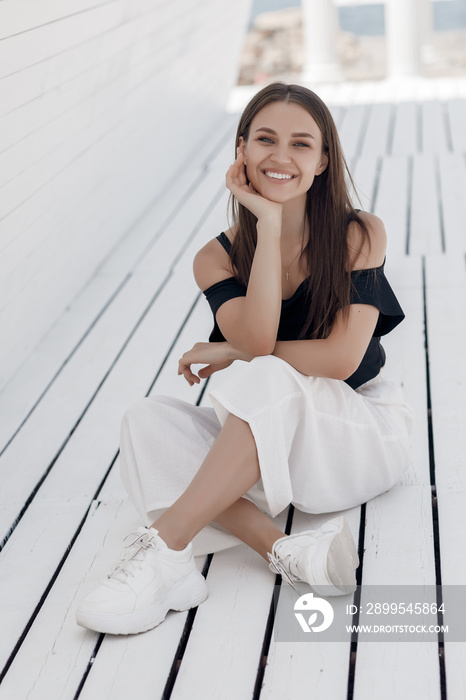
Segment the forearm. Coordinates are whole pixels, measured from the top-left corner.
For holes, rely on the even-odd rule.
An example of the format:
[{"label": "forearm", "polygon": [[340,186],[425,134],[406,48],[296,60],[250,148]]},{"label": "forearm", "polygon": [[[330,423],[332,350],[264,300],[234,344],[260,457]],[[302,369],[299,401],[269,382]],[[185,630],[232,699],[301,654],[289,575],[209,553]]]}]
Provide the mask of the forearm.
[{"label": "forearm", "polygon": [[280,318],[282,301],[281,270],[281,250],[280,246],[281,222],[280,217],[272,217],[257,222],[257,244],[251,268],[246,294],[237,304],[226,308],[221,307],[217,313],[217,321],[224,335],[233,346],[253,356],[271,354],[275,345]]},{"label": "forearm", "polygon": [[[327,339],[323,340],[305,340],[277,341],[271,354],[285,361],[301,373],[307,376],[325,377],[337,379],[345,379],[353,373],[356,369],[344,355],[341,347]],[[241,350],[228,343],[228,356],[232,361],[236,360],[251,361],[256,355]]]},{"label": "forearm", "polygon": [[248,338],[258,340],[256,347],[261,347],[270,354],[274,346],[280,318],[282,293],[281,282],[281,263],[280,236],[276,234],[281,225],[271,222],[262,224],[258,221],[258,237],[256,249],[252,265],[243,312],[243,321]]},{"label": "forearm", "polygon": [[326,339],[283,341],[277,341],[272,354],[285,361],[301,373],[307,376],[324,377],[336,379],[347,379],[357,369],[357,365],[350,355],[346,355],[342,346],[328,338]]}]

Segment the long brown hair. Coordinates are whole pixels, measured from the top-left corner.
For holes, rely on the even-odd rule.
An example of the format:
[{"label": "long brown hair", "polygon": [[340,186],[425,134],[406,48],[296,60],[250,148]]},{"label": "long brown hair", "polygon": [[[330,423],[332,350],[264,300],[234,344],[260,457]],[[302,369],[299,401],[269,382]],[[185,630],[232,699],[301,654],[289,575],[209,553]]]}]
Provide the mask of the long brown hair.
[{"label": "long brown hair", "polygon": [[[322,134],[322,150],[328,157],[328,166],[314,181],[307,193],[306,216],[310,236],[302,254],[305,259],[308,278],[308,295],[309,313],[300,338],[326,338],[332,329],[337,312],[341,309],[348,313],[350,300],[352,264],[365,241],[370,242],[367,227],[353,207],[345,178],[345,172],[350,183],[354,187],[343,153],[334,121],[328,108],[314,92],[302,86],[277,82],[267,86],[252,98],[241,116],[236,135],[235,152],[239,145],[241,136],[247,142],[251,123],[261,109],[273,102],[295,103],[305,108],[316,122]],[[230,255],[234,274],[241,283],[247,286],[257,241],[257,218],[231,195],[230,201],[232,217],[236,232]],[[359,249],[350,251],[347,242],[348,224],[355,220],[360,226],[361,237]]]}]

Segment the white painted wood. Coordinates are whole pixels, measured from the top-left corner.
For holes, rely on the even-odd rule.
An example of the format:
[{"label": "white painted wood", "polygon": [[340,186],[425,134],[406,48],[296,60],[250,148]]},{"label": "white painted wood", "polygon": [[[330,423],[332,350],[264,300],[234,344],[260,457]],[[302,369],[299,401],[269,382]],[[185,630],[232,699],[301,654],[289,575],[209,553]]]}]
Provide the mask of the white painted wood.
[{"label": "white painted wood", "polygon": [[[28,28],[4,38],[0,46],[0,58],[6,90],[2,128],[9,135],[2,141],[0,160],[2,192],[0,211],[0,245],[4,268],[0,278],[1,305],[0,322],[8,328],[6,345],[1,347],[1,389],[117,242],[175,173],[194,148],[212,134],[235,73],[241,38],[247,20],[248,0],[226,10],[211,0],[201,0],[187,12],[185,1],[144,0],[130,7],[120,1],[84,7],[77,13],[75,2],[66,9],[51,1],[22,24]],[[158,136],[168,123],[176,134],[177,149],[174,154],[173,140]],[[3,6],[13,25],[18,6]],[[195,118],[185,123],[186,103]],[[37,27],[30,23],[49,18]],[[223,62],[211,60],[221,53]],[[93,255],[87,254],[92,241]],[[189,32],[190,42],[182,40]],[[20,110],[14,117],[10,110]]]},{"label": "white painted wood", "polygon": [[[364,585],[435,585],[435,576],[431,516],[431,486],[399,486],[369,502],[366,511],[365,547],[361,601],[364,606]],[[385,700],[401,697],[440,699],[438,649],[436,644],[417,642],[406,642],[402,643],[358,641],[357,666],[354,690],[354,700],[378,699]]]},{"label": "white painted wood", "polygon": [[373,211],[384,222],[387,233],[387,256],[401,257],[406,253],[407,239],[408,207],[408,156],[385,156],[382,160],[375,204]]},{"label": "white painted wood", "polygon": [[[73,698],[91,657],[99,635],[78,627],[75,621],[75,609],[81,598],[91,589],[95,582],[119,557],[121,538],[129,529],[134,528],[134,517],[132,511],[119,503],[109,505],[94,502],[83,528],[53,587],[44,603],[0,687],[0,698],[38,698],[50,697]],[[36,538],[30,536],[30,548],[37,546]],[[57,543],[51,538],[50,549]],[[56,516],[63,517],[63,512],[56,511]],[[15,610],[13,614],[17,616],[19,611]]]},{"label": "white painted wood", "polygon": [[393,107],[388,104],[374,104],[371,109],[362,147],[362,156],[374,157],[380,155],[384,155],[387,151],[389,133],[392,117]]},{"label": "white painted wood", "polygon": [[426,260],[427,287],[427,313],[432,403],[432,418],[434,434],[434,446],[436,469],[436,483],[446,488],[450,484],[464,484],[465,426],[466,417],[465,370],[461,348],[461,341],[466,330],[466,323],[463,308],[466,290],[466,280],[464,256],[444,256]]},{"label": "white painted wood", "polygon": [[[463,606],[457,602],[461,598],[456,592],[464,590],[464,582],[466,578],[466,572],[463,554],[466,546],[466,515],[464,506],[466,494],[466,487],[463,479],[463,483],[441,483],[437,488],[437,498],[439,517],[441,568],[445,610],[443,624],[450,625],[463,618]],[[462,634],[463,641],[456,641],[449,642],[447,633],[445,645],[445,662],[448,692],[448,697],[454,700],[461,700],[466,686],[466,643]],[[442,470],[444,466],[441,462],[437,462],[437,469]]]},{"label": "white painted wood", "polygon": [[[143,355],[155,369],[162,360],[181,319],[187,313],[198,291],[191,274],[186,274],[186,267],[180,267],[164,286],[166,263],[158,249],[153,248],[140,267],[138,275],[134,275],[117,300],[110,308],[103,323],[88,337],[78,353],[71,360],[21,432],[20,438],[9,446],[0,463],[4,479],[2,491],[5,507],[0,516],[2,531],[10,526],[21,503],[53,459],[89,400],[90,388],[106,377],[101,372],[117,357],[123,342],[156,292],[161,287],[160,297],[150,308],[147,316],[142,315],[142,327],[147,328],[148,318],[153,317],[150,338],[144,346]],[[185,227],[179,219],[174,227],[167,231],[165,254],[168,258],[178,253],[179,237],[186,236],[186,226],[193,227],[193,210],[188,206],[183,210]],[[215,215],[219,223],[214,226],[223,227],[225,209],[222,203],[207,220],[205,229],[210,237]],[[211,191],[211,182],[207,177],[199,189],[198,194]],[[128,387],[133,401],[138,397],[136,382]],[[18,465],[22,475],[22,495],[17,491]],[[191,204],[201,206],[203,200],[192,199]],[[125,355],[138,333],[124,350]],[[144,395],[146,389],[139,388],[139,395]],[[159,348],[158,362],[155,348]],[[164,334],[159,333],[163,326]]]},{"label": "white painted wood", "polygon": [[[58,370],[64,363],[114,294],[118,292],[119,284],[124,283],[129,271],[149,246],[157,245],[158,238],[162,237],[169,221],[182,211],[188,199],[198,197],[197,188],[206,175],[205,167],[212,167],[219,156],[213,153],[208,166],[204,166],[204,152],[199,154],[197,164],[193,159],[177,176],[176,187],[169,188],[162,197],[156,198],[155,205],[143,214],[135,226],[104,263],[90,284],[86,286],[61,317],[22,367],[15,375],[0,395],[0,443],[2,447],[17,428]],[[180,230],[190,223],[179,222]],[[186,221],[197,216],[191,211]]]},{"label": "white painted wood", "polygon": [[25,69],[31,65],[41,62],[51,55],[66,52],[67,48],[83,43],[95,36],[110,30],[123,21],[123,4],[119,2],[113,2],[98,6],[85,13],[79,14],[63,19],[59,22],[51,22],[27,32],[17,34],[3,40],[0,44],[0,78]]},{"label": "white painted wood", "polygon": [[[125,286],[125,305],[141,309],[158,283],[153,279],[167,250],[175,267],[172,276],[112,370],[0,557],[0,660],[5,661],[70,542],[118,448],[119,419],[127,405],[146,392],[198,293],[191,274],[193,252],[225,226],[224,170],[232,151],[223,126],[212,141],[226,143],[214,160],[208,174],[168,224],[158,211],[166,196],[172,197],[170,211],[183,199],[171,189],[160,195],[134,233],[134,251],[129,233],[96,278],[96,306],[105,301],[106,276],[113,284],[132,270],[132,282]],[[417,157],[411,221],[420,250],[405,258],[401,245],[407,202],[407,156],[383,158],[374,211],[384,218],[391,239],[386,271],[408,319],[384,340],[389,373],[402,383],[418,417],[413,438],[413,467],[398,486],[367,505],[363,583],[433,583],[432,521],[428,467],[421,260],[426,222],[436,212],[434,159],[426,153]],[[127,502],[119,512],[122,493],[117,462],[99,498],[110,503],[92,512],[0,689],[0,698],[10,698],[12,688],[31,698],[73,697],[97,637],[74,626],[74,604],[115,547],[124,527],[138,517]],[[208,578],[210,598],[200,607],[173,692],[179,699],[192,695],[192,688],[207,687],[212,676],[220,697],[239,687],[242,696],[252,696],[270,598],[263,596],[272,576],[263,560],[243,546],[215,555]],[[433,250],[427,262],[429,351],[442,564],[445,584],[464,581],[462,516],[464,500],[461,432],[466,411],[462,394],[461,359],[456,360],[454,346],[443,339],[463,335],[461,303],[465,295],[464,255],[437,256]],[[34,458],[46,465],[41,441],[56,447],[71,428],[59,423],[61,412],[74,402],[74,412],[96,389],[115,344],[131,327],[130,316],[121,300],[120,319],[112,304],[78,349],[72,375],[63,371],[57,380],[54,403],[47,396],[27,424],[36,428],[23,434],[24,445],[10,465],[0,508],[6,528],[10,520],[5,508],[16,514],[26,498],[21,491],[24,467],[34,470]],[[88,698],[153,697],[162,693],[186,616],[172,614],[163,625],[147,635],[105,639],[81,695]],[[354,698],[381,698],[440,699],[436,645],[362,643],[358,646]],[[308,686],[324,697],[346,697],[350,644],[329,645],[277,644],[272,638],[261,695],[270,698],[294,697]],[[211,328],[210,310],[201,295],[165,363],[153,389],[195,402],[201,388],[190,389],[175,373],[179,353]],[[458,159],[446,154],[438,157],[446,240],[462,207],[452,180],[461,170]],[[446,650],[448,694],[456,700],[464,695],[464,645],[451,645]],[[71,318],[63,320],[59,342],[50,344],[59,359],[73,332]],[[374,159],[360,158],[355,169],[369,185],[375,180]],[[74,313],[82,335],[94,307],[90,296]],[[312,517],[295,511],[294,528],[314,522]],[[226,617],[230,633],[226,636],[220,621]],[[358,509],[354,509],[353,533],[357,532]],[[390,196],[398,201],[399,208],[390,210]],[[49,372],[53,367],[53,358],[44,359]],[[434,241],[440,227],[430,226]],[[207,390],[201,404],[208,405]],[[57,429],[46,433],[53,421]],[[238,589],[237,578],[247,584]]]},{"label": "white painted wood", "polygon": [[448,152],[449,146],[447,136],[444,104],[438,101],[424,102],[421,106],[422,122],[422,153],[437,153]]},{"label": "white painted wood", "polygon": [[462,153],[441,153],[438,157],[441,197],[446,251],[448,255],[456,254],[460,255],[466,251],[466,162]]},{"label": "white painted wood", "polygon": [[[2,606],[7,606],[12,598],[18,601],[19,614],[2,612],[2,640],[0,644],[0,660],[4,662],[11,647],[21,631],[38,598],[33,592],[44,588],[78,525],[86,506],[90,501],[114,456],[118,445],[120,419],[126,407],[142,394],[148,382],[141,369],[151,370],[150,362],[153,358],[156,366],[160,363],[155,357],[164,355],[163,341],[158,332],[161,320],[160,311],[156,314],[149,312],[140,328],[150,330],[152,338],[143,337],[142,332],[134,336],[125,353],[73,434],[73,439],[62,453],[49,476],[10,539],[2,554],[2,559],[11,575],[2,577]],[[167,333],[172,335],[180,313],[180,302],[171,295],[161,295],[160,306],[165,310],[164,321]],[[40,541],[32,553],[28,544],[31,528]],[[62,517],[60,527],[53,504],[58,504],[62,511],[66,507],[67,519]],[[28,569],[37,570],[38,574],[32,578],[24,575]],[[189,291],[185,288],[183,298],[189,300]],[[8,563],[12,556],[15,561],[15,567]],[[182,279],[177,279],[177,286],[181,287]],[[7,485],[5,496],[10,491]]]},{"label": "white painted wood", "polygon": [[418,106],[413,102],[405,102],[397,105],[396,109],[394,130],[391,154],[404,156],[414,153],[418,151]]},{"label": "white painted wood", "polygon": [[0,6],[0,39],[4,39],[14,35],[22,33],[53,21],[70,16],[79,12],[83,12],[101,4],[99,0],[69,0],[65,6],[58,0],[44,0],[39,4],[35,3],[31,0],[24,0],[23,5],[24,13],[20,14],[16,12],[16,3],[12,0],[3,0]]},{"label": "white painted wood", "polygon": [[363,130],[365,127],[365,121],[367,117],[367,106],[356,105],[350,106],[344,116],[343,121],[339,129],[339,134],[345,156],[348,163],[352,162],[353,157],[358,154],[358,150],[360,146],[360,141],[364,138]]},{"label": "white painted wood", "polygon": [[[264,678],[262,693],[267,700],[278,700],[282,698],[291,698],[299,696],[304,688],[311,688],[316,697],[341,698],[346,697],[347,691],[350,650],[350,634],[348,633],[346,641],[336,642],[321,642],[317,639],[306,642],[281,642],[272,637]],[[316,528],[338,513],[311,515],[295,510],[293,521],[292,533]],[[359,507],[344,512],[357,543],[358,537],[360,511]],[[352,596],[343,596],[329,600],[334,609],[352,602]],[[276,614],[280,615],[280,602]]]},{"label": "white painted wood", "polygon": [[[174,699],[180,700],[189,696],[193,688],[208,687],[212,697],[227,700],[232,697],[232,690],[235,697],[251,697],[260,661],[261,650],[274,588],[275,576],[261,556],[244,544],[215,554],[207,578],[209,590],[209,605],[204,605],[199,608],[172,695]],[[280,529],[284,529],[286,522],[286,510],[274,519]]]},{"label": "white painted wood", "polygon": [[351,168],[351,172],[356,188],[356,194],[351,190],[352,200],[356,208],[361,208],[366,211],[372,211],[373,205],[373,199],[376,186],[376,182],[378,175],[378,169],[379,163],[376,156],[366,155],[354,160]]},{"label": "white painted wood", "polygon": [[[45,61],[33,65],[22,71],[3,78],[2,85],[4,89],[0,113],[6,116],[13,112],[17,115],[27,115],[27,120],[23,124],[33,123],[28,115],[37,113],[39,127],[42,121],[47,122],[51,114],[55,115],[60,112],[60,105],[67,105],[68,93],[72,93],[74,103],[87,94],[82,80],[88,77],[91,86],[98,87],[94,77],[104,70],[108,79],[109,74],[114,78],[118,76],[119,70],[130,58],[125,56],[128,51],[132,52],[131,64],[144,60],[145,55],[155,49],[150,44],[156,37],[158,29],[166,30],[168,18],[152,1],[148,0],[151,11],[140,12],[134,17],[128,16],[128,21],[115,27],[109,32],[67,49],[65,61],[62,54],[49,56]],[[137,48],[133,44],[135,35],[139,38]],[[2,139],[9,139],[8,135],[2,134]],[[11,139],[17,133],[14,129]],[[38,103],[31,105],[37,99]]]},{"label": "white painted wood", "polygon": [[456,99],[447,101],[447,110],[449,118],[449,123],[451,135],[453,152],[466,152],[466,135],[464,125],[466,122],[466,100],[462,99]]},{"label": "white painted wood", "polygon": [[435,170],[436,165],[434,156],[430,154],[414,154],[413,159],[413,176],[411,206],[409,253],[413,255],[428,254],[439,254],[442,250],[442,241],[440,221],[440,213]]},{"label": "white painted wood", "polygon": [[[62,453],[41,489],[18,526],[4,551],[10,555],[14,548],[17,564],[16,570],[20,571],[26,565],[32,568],[41,566],[41,577],[34,580],[29,578],[22,590],[20,598],[21,618],[9,619],[9,624],[3,630],[1,654],[5,654],[31,610],[31,591],[44,587],[54,568],[64,549],[63,538],[70,540],[79,522],[79,518],[103,477],[115,454],[118,441],[120,419],[126,407],[145,392],[179,325],[179,319],[183,317],[190,306],[193,292],[197,295],[193,279],[187,277],[185,268],[181,266],[160,295],[155,306],[150,309],[107,379],[98,395],[74,432],[73,439]],[[76,512],[69,512],[67,519],[60,528],[60,541],[52,547],[49,537],[44,534],[33,556],[21,541],[27,535],[32,523],[35,529],[44,532],[56,527],[56,518],[47,506],[56,503],[66,504],[70,500],[76,505]],[[15,587],[14,572],[12,577],[5,580],[4,586]],[[3,598],[5,602],[11,599],[12,593],[5,590]],[[5,509],[12,507],[7,501],[1,516],[6,517]],[[159,333],[163,325],[165,336]],[[2,495],[8,496],[8,487]],[[212,223],[209,218],[207,226]]]},{"label": "white painted wood", "polygon": [[428,441],[428,411],[427,404],[424,317],[422,261],[415,257],[398,259],[390,257],[387,261],[385,271],[406,316],[405,320],[390,334],[382,338],[382,344],[387,355],[386,372],[389,377],[402,384],[405,398],[414,410],[415,420],[411,437],[412,451],[412,465],[403,475],[401,480],[402,484],[430,484]]}]

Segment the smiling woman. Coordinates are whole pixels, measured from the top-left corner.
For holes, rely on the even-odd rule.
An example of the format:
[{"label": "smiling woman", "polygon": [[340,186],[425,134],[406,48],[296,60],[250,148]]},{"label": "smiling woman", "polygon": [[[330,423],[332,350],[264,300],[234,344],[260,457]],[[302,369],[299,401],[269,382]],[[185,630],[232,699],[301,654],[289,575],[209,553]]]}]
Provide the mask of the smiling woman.
[{"label": "smiling woman", "polygon": [[[140,632],[160,624],[170,609],[185,610],[200,604],[207,596],[206,584],[193,561],[192,540],[213,525],[222,527],[225,537],[217,547],[231,546],[231,535],[252,547],[290,583],[302,580],[322,595],[341,595],[355,590],[358,555],[344,516],[330,520],[318,530],[286,536],[271,519],[290,504],[309,513],[340,511],[364,502],[394,485],[410,460],[409,435],[412,413],[399,388],[380,373],[386,357],[379,340],[405,317],[384,274],[386,235],[380,219],[352,208],[345,177],[346,166],[332,117],[319,97],[304,87],[275,83],[261,90],[248,105],[239,122],[235,146],[236,159],[227,172],[226,182],[231,194],[232,226],[204,246],[194,258],[194,274],[213,311],[214,327],[208,342],[198,342],[180,358],[178,372],[192,385],[242,359],[246,364],[210,394],[213,408],[201,408],[166,396],[143,399],[128,410],[121,425],[121,465],[123,481],[146,526],[129,539],[127,555],[78,609],[77,622],[91,629],[119,634]],[[191,366],[204,365],[196,375]]]}]

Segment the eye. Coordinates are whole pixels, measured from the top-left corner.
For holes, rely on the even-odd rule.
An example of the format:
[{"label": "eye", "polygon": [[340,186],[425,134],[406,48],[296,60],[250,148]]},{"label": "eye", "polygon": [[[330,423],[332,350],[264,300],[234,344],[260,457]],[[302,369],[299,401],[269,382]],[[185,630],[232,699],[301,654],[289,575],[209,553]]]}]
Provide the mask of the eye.
[{"label": "eye", "polygon": [[295,146],[309,148],[310,148],[309,144],[301,142],[298,142],[293,145]]},{"label": "eye", "polygon": [[272,139],[271,139],[267,137],[259,137],[258,140],[259,141],[266,143],[273,143]]}]

